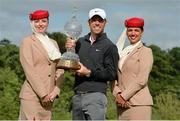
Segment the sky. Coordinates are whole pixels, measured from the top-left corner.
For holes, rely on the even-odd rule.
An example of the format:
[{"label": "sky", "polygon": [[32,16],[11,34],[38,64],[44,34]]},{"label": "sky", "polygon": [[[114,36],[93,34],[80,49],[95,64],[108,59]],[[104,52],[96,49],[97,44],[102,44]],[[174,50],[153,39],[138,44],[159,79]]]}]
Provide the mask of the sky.
[{"label": "sky", "polygon": [[148,45],[154,44],[165,50],[170,49],[174,47],[180,47],[180,0],[0,0],[0,40],[5,38],[9,40],[18,46],[23,38],[32,34],[29,22],[29,13],[35,10],[40,9],[44,9],[48,10],[50,14],[48,32],[63,32],[63,28],[67,21],[69,21],[73,15],[74,7],[78,8],[77,9],[76,15],[78,22],[82,24],[83,30],[82,34],[79,36],[83,36],[89,32],[89,28],[87,23],[88,19],[88,14],[91,9],[96,8],[101,8],[105,10],[107,15],[107,24],[105,28],[105,31],[110,39],[115,43],[116,43],[124,28],[124,23],[125,19],[133,17],[140,17],[144,19],[145,23],[144,30],[144,34],[141,40]]}]

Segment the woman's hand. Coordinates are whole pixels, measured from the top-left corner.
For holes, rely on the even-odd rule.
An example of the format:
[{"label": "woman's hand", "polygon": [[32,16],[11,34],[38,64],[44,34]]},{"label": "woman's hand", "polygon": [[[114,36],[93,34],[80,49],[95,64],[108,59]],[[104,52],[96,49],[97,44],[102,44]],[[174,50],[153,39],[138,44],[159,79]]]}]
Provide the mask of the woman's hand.
[{"label": "woman's hand", "polygon": [[45,96],[41,99],[42,105],[45,107],[49,107],[47,106],[52,105],[52,103],[59,94],[60,93],[60,89],[56,86],[51,93]]},{"label": "woman's hand", "polygon": [[41,102],[44,107],[47,107],[52,104],[51,103],[49,96],[50,95],[45,95],[47,96],[42,97]]},{"label": "woman's hand", "polygon": [[116,98],[116,102],[118,106],[125,108],[130,108],[130,103],[123,98],[120,94],[117,94]]},{"label": "woman's hand", "polygon": [[50,101],[53,102],[58,95],[59,95],[60,91],[60,89],[56,86],[53,90],[48,96]]},{"label": "woman's hand", "polygon": [[55,80],[56,81],[64,74],[64,70],[60,69],[56,70],[54,81]]}]

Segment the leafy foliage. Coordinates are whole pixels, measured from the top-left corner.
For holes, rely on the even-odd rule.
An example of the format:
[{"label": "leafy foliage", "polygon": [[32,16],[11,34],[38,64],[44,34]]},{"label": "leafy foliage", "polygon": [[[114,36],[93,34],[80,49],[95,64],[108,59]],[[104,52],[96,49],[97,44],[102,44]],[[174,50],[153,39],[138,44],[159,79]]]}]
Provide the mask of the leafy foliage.
[{"label": "leafy foliage", "polygon": [[57,42],[60,49],[60,52],[63,53],[66,51],[65,46],[66,35],[62,33],[58,32],[54,32],[52,33],[48,33],[48,36],[53,39],[57,41],[55,42]]},{"label": "leafy foliage", "polygon": [[150,81],[149,81],[151,89],[150,87],[150,90],[152,95],[155,96],[161,91],[166,91],[166,90],[177,93],[177,94],[179,98],[180,93],[178,89],[177,91],[177,88],[180,88],[180,78],[179,73],[180,69],[177,67],[178,68],[173,67],[174,63],[180,61],[180,57],[176,56],[180,53],[180,47],[178,48],[179,47],[174,48],[168,52],[169,51],[163,51],[158,47],[154,45],[152,45],[150,46],[153,51],[154,61],[153,67],[150,76]]},{"label": "leafy foliage", "polygon": [[10,70],[10,68],[1,68],[0,71],[0,84],[1,82],[0,89],[0,119],[13,119],[17,118],[19,111],[19,101],[18,96],[20,89],[20,84],[18,78],[16,74],[13,70]]},{"label": "leafy foliage", "polygon": [[[15,70],[14,71],[18,77],[18,78],[23,79],[26,77],[24,76],[22,66],[20,65],[19,56],[19,49],[16,45],[12,44],[8,44],[10,43],[9,41],[6,45],[3,40],[3,44],[0,44],[0,67],[5,68],[9,67],[11,70]],[[1,41],[0,43],[2,43]]]},{"label": "leafy foliage", "polygon": [[73,72],[65,71],[65,81],[63,86],[61,90],[61,93],[59,99],[56,100],[54,106],[53,115],[53,119],[55,119],[66,120],[71,119],[71,99],[74,93],[73,91],[73,87],[74,81]]},{"label": "leafy foliage", "polygon": [[154,119],[159,120],[159,119],[163,120],[161,119],[172,120],[176,120],[180,119],[180,113],[179,109],[180,105],[180,101],[177,99],[177,95],[175,93],[169,92],[160,92],[159,95],[158,94],[155,98],[155,104],[156,104],[153,110],[154,113],[153,118]]}]

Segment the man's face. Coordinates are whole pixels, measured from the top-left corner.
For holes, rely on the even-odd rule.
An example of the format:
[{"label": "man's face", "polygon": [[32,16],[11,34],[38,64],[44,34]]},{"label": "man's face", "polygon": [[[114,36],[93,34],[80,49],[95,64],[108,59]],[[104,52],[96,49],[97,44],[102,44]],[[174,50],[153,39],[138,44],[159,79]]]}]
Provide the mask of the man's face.
[{"label": "man's face", "polygon": [[89,25],[91,32],[92,33],[98,35],[96,34],[100,34],[104,31],[105,23],[106,25],[106,20],[101,18],[100,16],[96,15],[92,17],[89,21]]},{"label": "man's face", "polygon": [[143,32],[140,28],[130,27],[128,28],[127,29],[127,36],[131,44],[135,44],[136,43],[141,39]]}]

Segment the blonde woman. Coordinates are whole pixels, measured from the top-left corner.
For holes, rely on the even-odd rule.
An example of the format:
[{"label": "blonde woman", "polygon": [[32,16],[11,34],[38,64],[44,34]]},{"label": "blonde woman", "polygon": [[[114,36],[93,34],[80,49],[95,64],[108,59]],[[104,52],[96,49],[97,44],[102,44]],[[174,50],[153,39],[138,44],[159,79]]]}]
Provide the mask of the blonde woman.
[{"label": "blonde woman", "polygon": [[30,22],[33,34],[23,39],[20,46],[20,61],[24,71],[26,78],[23,85],[22,86],[20,94],[20,109],[19,120],[50,120],[51,118],[51,110],[54,99],[59,95],[60,91],[60,87],[63,81],[63,78],[64,70],[58,69],[56,69],[57,61],[61,56],[57,43],[46,35],[46,31],[48,27],[49,23],[49,12],[46,10],[37,10],[29,14]]}]

